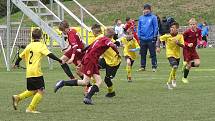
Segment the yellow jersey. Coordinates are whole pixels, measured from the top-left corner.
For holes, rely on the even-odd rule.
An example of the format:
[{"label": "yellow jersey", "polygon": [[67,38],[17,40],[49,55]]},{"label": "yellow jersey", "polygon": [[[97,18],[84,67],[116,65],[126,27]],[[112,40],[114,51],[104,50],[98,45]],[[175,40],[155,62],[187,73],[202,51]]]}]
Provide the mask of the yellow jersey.
[{"label": "yellow jersey", "polygon": [[171,57],[180,58],[180,45],[179,47],[176,43],[176,39],[180,44],[184,45],[184,39],[182,34],[178,34],[174,37],[169,34],[164,34],[166,35],[160,36],[160,41],[165,41],[166,47],[166,54],[167,58]]},{"label": "yellow jersey", "polygon": [[24,50],[19,56],[21,58],[25,60],[27,70],[26,68],[26,78],[35,77],[39,77],[43,75],[41,68],[41,58],[42,60],[43,56],[46,56],[51,53],[48,49],[46,45],[44,43],[40,42],[31,42]]},{"label": "yellow jersey", "polygon": [[121,37],[121,42],[123,45],[123,50],[124,56],[128,56],[133,60],[135,60],[137,56],[136,52],[131,52],[130,49],[133,49],[140,48],[140,47],[136,39],[134,37],[132,40],[128,41],[127,40],[124,36],[122,39]]},{"label": "yellow jersey", "polygon": [[[111,66],[111,67],[119,65],[121,63],[121,59],[114,50],[110,47],[103,53],[103,57],[105,60],[107,65]],[[112,38],[112,42],[115,42],[114,38],[113,40]]]},{"label": "yellow jersey", "polygon": [[91,39],[89,40],[88,45],[92,44],[93,42],[99,38],[104,36],[105,35],[101,34],[96,37],[95,36]]}]

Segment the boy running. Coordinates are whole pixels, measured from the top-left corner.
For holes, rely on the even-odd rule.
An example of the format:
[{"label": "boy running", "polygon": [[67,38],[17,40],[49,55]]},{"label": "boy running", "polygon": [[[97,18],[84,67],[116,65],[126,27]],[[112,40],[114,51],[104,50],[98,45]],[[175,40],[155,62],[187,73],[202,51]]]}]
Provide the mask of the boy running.
[{"label": "boy running", "polygon": [[44,93],[45,86],[44,81],[43,74],[41,70],[41,61],[44,56],[47,56],[61,63],[62,63],[62,61],[49,51],[46,45],[40,42],[41,37],[42,35],[42,31],[39,29],[34,29],[32,33],[32,37],[34,41],[29,44],[19,56],[15,63],[14,67],[18,67],[21,60],[24,59],[26,64],[27,69],[26,70],[27,86],[27,90],[17,95],[13,95],[12,97],[13,101],[13,106],[16,111],[17,109],[18,103],[23,100],[32,96],[33,96],[33,98],[30,104],[26,110],[26,113],[41,113],[35,110],[38,104],[41,100]]},{"label": "boy running", "polygon": [[201,31],[197,26],[197,21],[193,18],[192,17],[189,21],[189,24],[190,28],[188,29],[183,33],[185,44],[183,51],[184,60],[185,62],[183,68],[184,77],[182,78],[182,82],[187,83],[188,83],[188,81],[187,77],[189,73],[189,71],[191,68],[192,67],[199,67],[200,63],[200,59],[198,54],[196,50],[197,43],[198,41],[202,41],[201,32]]},{"label": "boy running", "polygon": [[166,34],[161,36],[159,41],[157,41],[157,51],[159,54],[160,50],[160,41],[167,43],[166,44],[166,55],[172,68],[170,73],[169,75],[169,79],[168,79],[166,84],[168,89],[174,89],[171,87],[176,87],[176,72],[179,65],[180,57],[180,47],[183,47],[184,43],[183,35],[182,34],[178,34],[179,24],[175,22],[173,22],[170,26],[170,34]]},{"label": "boy running", "polygon": [[132,70],[132,66],[135,60],[137,55],[136,54],[135,52],[141,49],[140,48],[140,47],[138,43],[134,37],[131,29],[128,29],[126,33],[126,37],[121,38],[121,40],[123,47],[123,51],[125,58],[126,62],[127,66],[126,64],[127,78],[128,82],[132,82],[131,75]]}]

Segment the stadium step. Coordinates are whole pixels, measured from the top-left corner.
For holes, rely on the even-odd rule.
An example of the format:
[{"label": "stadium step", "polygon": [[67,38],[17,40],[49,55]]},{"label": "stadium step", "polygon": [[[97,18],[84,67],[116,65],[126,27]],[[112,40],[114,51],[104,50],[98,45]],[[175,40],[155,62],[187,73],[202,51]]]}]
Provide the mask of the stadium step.
[{"label": "stadium step", "polygon": [[[26,15],[36,24],[46,32],[52,39],[57,41],[61,48],[64,48],[64,46],[62,42],[62,36],[61,38],[50,25],[52,23],[63,21],[56,15],[47,7],[39,0],[11,0],[14,4],[15,5]],[[53,20],[47,20],[47,21],[42,19],[41,16],[53,16],[52,19]],[[32,8],[36,8],[39,10],[34,11],[33,12]],[[45,12],[40,11],[40,8],[45,9]],[[34,6],[28,6],[29,3]],[[34,3],[31,3],[32,2]]]}]

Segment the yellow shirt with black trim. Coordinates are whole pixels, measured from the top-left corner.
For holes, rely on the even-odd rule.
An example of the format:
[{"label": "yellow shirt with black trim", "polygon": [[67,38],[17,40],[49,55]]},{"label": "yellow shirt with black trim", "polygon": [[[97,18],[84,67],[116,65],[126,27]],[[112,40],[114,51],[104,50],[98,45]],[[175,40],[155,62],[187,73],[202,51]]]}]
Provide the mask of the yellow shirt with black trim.
[{"label": "yellow shirt with black trim", "polygon": [[177,45],[175,40],[178,40],[179,43],[183,45],[184,45],[184,39],[182,34],[178,34],[175,36],[174,37],[169,34],[164,34],[166,35],[160,36],[160,41],[165,41],[166,47],[166,54],[167,58],[171,57],[180,58],[180,46]]},{"label": "yellow shirt with black trim", "polygon": [[128,50],[133,49],[140,48],[140,47],[136,39],[134,37],[133,39],[129,41],[124,37],[122,39],[121,37],[121,42],[123,45],[123,50],[124,56],[128,56],[133,60],[135,60],[137,56],[136,52],[131,52]]},{"label": "yellow shirt with black trim", "polygon": [[[103,57],[105,60],[107,65],[112,66],[112,67],[115,66],[119,65],[121,63],[121,59],[114,50],[110,47],[103,53]],[[115,41],[113,38],[112,40],[113,44]]]},{"label": "yellow shirt with black trim", "polygon": [[21,58],[25,60],[27,70],[26,68],[26,78],[35,77],[39,77],[43,75],[41,68],[41,61],[44,56],[46,56],[51,53],[48,49],[46,45],[44,43],[40,42],[31,42],[24,50],[19,56]]}]

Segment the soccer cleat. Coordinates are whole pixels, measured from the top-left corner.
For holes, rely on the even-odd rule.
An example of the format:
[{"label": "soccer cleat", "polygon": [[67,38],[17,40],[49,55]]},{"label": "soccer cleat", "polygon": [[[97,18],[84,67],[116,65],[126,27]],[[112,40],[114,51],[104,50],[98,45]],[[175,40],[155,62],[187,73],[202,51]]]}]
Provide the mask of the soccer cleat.
[{"label": "soccer cleat", "polygon": [[152,72],[156,72],[157,71],[156,68],[152,68]]},{"label": "soccer cleat", "polygon": [[116,96],[115,92],[111,92],[113,93],[108,93],[104,96],[106,97],[110,97],[109,98]]},{"label": "soccer cleat", "polygon": [[176,80],[172,80],[172,87],[176,87],[177,85],[176,84]]},{"label": "soccer cleat", "polygon": [[128,82],[132,82],[132,81],[131,77],[127,77]]},{"label": "soccer cleat", "polygon": [[138,72],[145,71],[145,68],[141,67],[141,68],[136,71]]},{"label": "soccer cleat", "polygon": [[189,83],[188,79],[186,78],[182,78],[182,82],[186,84],[187,83]]},{"label": "soccer cleat", "polygon": [[173,89],[171,85],[167,82],[166,87],[167,85],[167,89],[172,90]]},{"label": "soccer cleat", "polygon": [[26,113],[32,113],[37,114],[41,113],[41,112],[29,109],[26,109]]},{"label": "soccer cleat", "polygon": [[92,101],[93,100],[85,97],[83,101],[85,104],[89,105],[93,105]]},{"label": "soccer cleat", "polygon": [[12,97],[13,105],[14,110],[17,110],[18,103],[19,101],[19,97],[17,95],[13,95]]},{"label": "soccer cleat", "polygon": [[64,82],[65,81],[61,80],[57,82],[55,86],[54,91],[55,93],[61,88],[64,86]]}]

